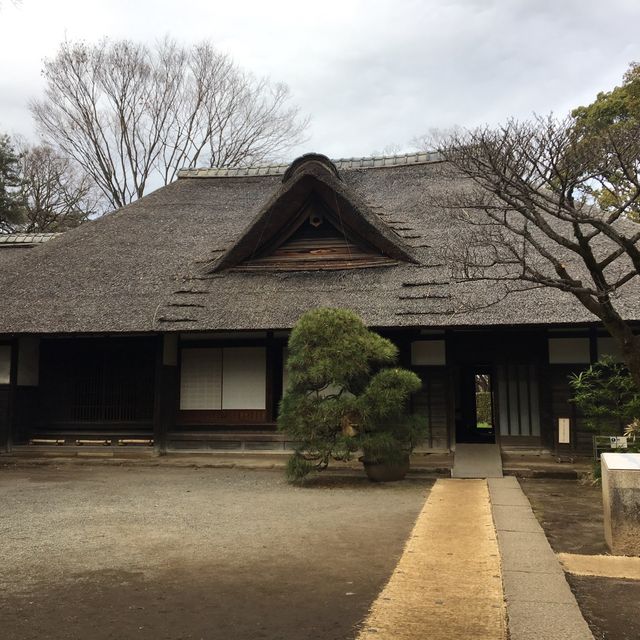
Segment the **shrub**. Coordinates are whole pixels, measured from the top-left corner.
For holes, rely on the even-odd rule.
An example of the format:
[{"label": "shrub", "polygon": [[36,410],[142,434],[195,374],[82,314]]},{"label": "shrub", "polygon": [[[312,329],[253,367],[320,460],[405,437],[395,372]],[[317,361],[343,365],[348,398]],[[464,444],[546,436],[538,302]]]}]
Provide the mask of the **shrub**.
[{"label": "shrub", "polygon": [[599,433],[610,432],[622,433],[623,429],[636,418],[640,416],[640,394],[632,378],[624,364],[616,362],[611,357],[605,357],[578,374],[571,375],[569,381],[572,392],[572,400],[582,412],[587,427]]},{"label": "shrub", "polygon": [[367,328],[355,313],[344,309],[319,308],[304,314],[296,324],[290,336],[288,361],[289,385],[281,402],[278,426],[297,442],[296,449],[288,464],[287,473],[290,480],[299,480],[312,471],[325,469],[331,460],[350,460],[356,451],[363,450],[367,459],[394,461],[407,456],[424,432],[425,425],[408,411],[410,395],[421,387],[421,381],[414,373],[393,366],[398,354],[395,345]]}]

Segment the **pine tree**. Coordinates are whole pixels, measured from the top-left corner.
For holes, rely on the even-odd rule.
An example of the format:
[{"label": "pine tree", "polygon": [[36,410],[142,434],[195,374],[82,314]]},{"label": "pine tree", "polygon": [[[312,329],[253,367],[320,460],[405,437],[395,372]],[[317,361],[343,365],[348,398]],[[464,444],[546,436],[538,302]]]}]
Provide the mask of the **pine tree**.
[{"label": "pine tree", "polygon": [[409,396],[421,387],[421,380],[413,373],[394,366],[399,354],[394,344],[367,328],[355,313],[342,309],[320,308],[305,313],[297,322],[290,337],[288,361],[289,385],[280,407],[279,428],[287,433],[298,444],[286,472],[290,480],[299,480],[312,471],[325,469],[331,460],[350,460],[357,451],[362,450],[367,460],[394,462],[407,457],[423,433],[425,425],[408,411]]},{"label": "pine tree", "polygon": [[0,233],[13,232],[24,219],[24,209],[20,189],[21,183],[19,158],[12,145],[10,139],[7,135],[0,135]]}]

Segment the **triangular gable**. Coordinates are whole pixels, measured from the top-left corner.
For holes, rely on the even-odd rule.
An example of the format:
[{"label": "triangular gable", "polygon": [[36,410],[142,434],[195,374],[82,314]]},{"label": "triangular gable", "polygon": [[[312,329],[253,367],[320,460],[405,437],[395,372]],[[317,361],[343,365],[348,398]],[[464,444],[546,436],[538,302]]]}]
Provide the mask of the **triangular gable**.
[{"label": "triangular gable", "polygon": [[282,186],[267,203],[238,240],[213,266],[214,271],[231,268],[246,270],[281,270],[346,269],[392,265],[398,262],[413,262],[409,247],[340,179],[334,165],[324,156],[309,154],[293,162],[285,173]]}]

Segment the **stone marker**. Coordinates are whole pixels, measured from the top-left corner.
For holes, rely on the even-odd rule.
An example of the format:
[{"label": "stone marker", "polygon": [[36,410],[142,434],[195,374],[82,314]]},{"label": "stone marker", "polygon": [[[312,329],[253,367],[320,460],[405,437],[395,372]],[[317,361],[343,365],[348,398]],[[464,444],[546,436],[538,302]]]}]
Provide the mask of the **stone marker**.
[{"label": "stone marker", "polygon": [[603,453],[601,457],[605,537],[608,547],[614,555],[621,555],[640,556],[640,454],[626,453]]}]

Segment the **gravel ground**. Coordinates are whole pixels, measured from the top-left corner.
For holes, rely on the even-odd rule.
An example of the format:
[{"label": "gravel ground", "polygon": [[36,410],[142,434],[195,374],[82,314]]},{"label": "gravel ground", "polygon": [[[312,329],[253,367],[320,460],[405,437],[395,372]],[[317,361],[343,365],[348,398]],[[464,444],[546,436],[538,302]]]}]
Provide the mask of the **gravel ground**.
[{"label": "gravel ground", "polygon": [[280,472],[201,469],[63,466],[0,469],[0,607],[2,640],[102,638],[305,639],[344,640],[355,636],[355,629],[392,572],[432,483],[422,479],[375,486],[365,480],[326,478],[303,488],[286,485]]}]

